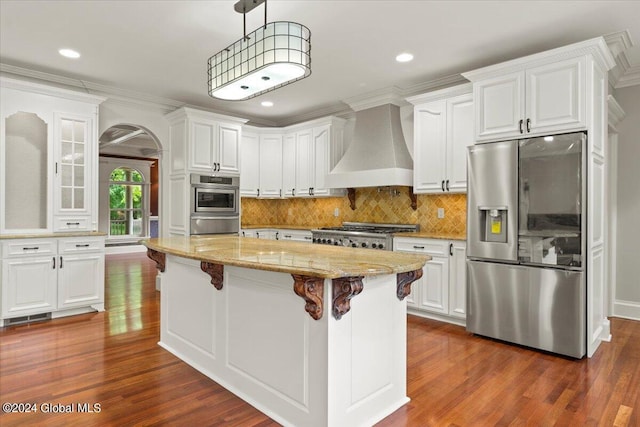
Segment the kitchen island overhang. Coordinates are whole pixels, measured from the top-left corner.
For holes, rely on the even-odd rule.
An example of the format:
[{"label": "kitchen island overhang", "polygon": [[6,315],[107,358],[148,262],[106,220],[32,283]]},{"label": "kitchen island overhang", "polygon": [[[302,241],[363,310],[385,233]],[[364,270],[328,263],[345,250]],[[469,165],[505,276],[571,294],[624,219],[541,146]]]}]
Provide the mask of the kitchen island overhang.
[{"label": "kitchen island overhang", "polygon": [[144,240],[149,256],[157,262],[161,277],[161,326],[160,345],[187,363],[283,425],[328,426],[372,425],[409,401],[406,392],[406,297],[412,282],[420,277],[428,256],[361,249],[331,247],[293,242],[270,241],[232,236],[202,236],[198,237],[178,237]]}]

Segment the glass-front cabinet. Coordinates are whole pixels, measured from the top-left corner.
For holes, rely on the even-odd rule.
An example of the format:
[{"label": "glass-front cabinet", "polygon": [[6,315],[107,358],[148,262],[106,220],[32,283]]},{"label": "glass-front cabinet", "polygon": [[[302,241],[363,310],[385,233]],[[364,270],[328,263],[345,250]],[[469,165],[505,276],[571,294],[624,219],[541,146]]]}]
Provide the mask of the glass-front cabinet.
[{"label": "glass-front cabinet", "polygon": [[98,156],[97,137],[97,124],[98,106],[105,98],[86,94],[2,77],[0,81],[0,178],[0,232],[5,235],[30,234],[63,231],[89,231],[97,229],[98,180],[97,171]]}]

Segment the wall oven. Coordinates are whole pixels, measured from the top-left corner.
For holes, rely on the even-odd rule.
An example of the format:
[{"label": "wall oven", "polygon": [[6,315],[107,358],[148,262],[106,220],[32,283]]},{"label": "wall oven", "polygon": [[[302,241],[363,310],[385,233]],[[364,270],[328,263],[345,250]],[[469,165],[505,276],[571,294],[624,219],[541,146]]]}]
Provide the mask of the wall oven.
[{"label": "wall oven", "polygon": [[191,174],[191,183],[190,206],[191,206],[190,229],[190,235],[209,234],[227,234],[239,232],[239,176],[217,176]]}]

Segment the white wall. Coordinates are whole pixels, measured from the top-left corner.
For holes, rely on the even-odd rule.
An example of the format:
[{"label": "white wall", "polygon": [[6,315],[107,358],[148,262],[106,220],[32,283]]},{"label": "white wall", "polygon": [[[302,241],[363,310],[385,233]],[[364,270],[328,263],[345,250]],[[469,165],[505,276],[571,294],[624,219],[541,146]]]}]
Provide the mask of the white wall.
[{"label": "white wall", "polygon": [[618,214],[617,223],[617,262],[616,271],[617,279],[614,298],[614,315],[624,317],[631,317],[640,320],[640,276],[638,266],[640,258],[640,85],[618,89],[614,95],[617,101],[626,113],[624,120],[618,126],[619,131],[617,168],[617,210]]}]

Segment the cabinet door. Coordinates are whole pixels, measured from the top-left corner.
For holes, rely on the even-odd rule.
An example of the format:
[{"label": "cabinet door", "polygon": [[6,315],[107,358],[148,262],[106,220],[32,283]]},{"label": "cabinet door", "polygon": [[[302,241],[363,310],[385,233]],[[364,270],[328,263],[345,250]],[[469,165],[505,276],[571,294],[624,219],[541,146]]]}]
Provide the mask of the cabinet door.
[{"label": "cabinet door", "polygon": [[428,311],[441,314],[448,314],[449,306],[449,291],[449,259],[446,257],[434,257],[425,264],[423,277],[421,279],[421,285],[419,306]]},{"label": "cabinet door", "polygon": [[55,114],[55,122],[54,132],[56,143],[56,167],[55,204],[56,208],[55,215],[84,214],[89,214],[90,199],[91,177],[89,166],[91,163],[93,124],[90,117]]},{"label": "cabinet door", "polygon": [[88,254],[70,256],[59,256],[60,261],[58,272],[58,308],[61,309],[100,303],[104,301],[104,254],[100,253]]},{"label": "cabinet door", "polygon": [[569,60],[562,61],[547,65],[530,69],[526,73],[527,119],[529,121],[527,134],[538,135],[564,131],[581,130],[586,128],[586,108],[584,96],[585,90],[585,58],[574,58]]},{"label": "cabinet door", "polygon": [[518,72],[480,81],[474,83],[474,99],[476,104],[475,115],[475,131],[476,141],[495,140],[522,136],[524,129],[524,122],[525,98],[524,72]]},{"label": "cabinet door", "polygon": [[314,171],[314,160],[313,133],[311,129],[297,133],[296,150],[296,196],[311,196],[311,187],[313,187]]},{"label": "cabinet door", "polygon": [[283,158],[282,163],[283,167],[282,174],[282,181],[283,193],[285,197],[291,197],[296,195],[296,134],[288,134],[283,137]]},{"label": "cabinet door", "polygon": [[257,197],[260,185],[259,181],[260,177],[259,173],[260,169],[260,160],[259,139],[258,135],[242,133],[241,154],[240,195],[247,197]]},{"label": "cabinet door", "polygon": [[438,101],[432,103],[420,105],[414,108],[414,193],[428,193],[443,192],[445,178],[446,142],[445,134],[446,128],[446,101]]},{"label": "cabinet door", "polygon": [[474,144],[474,128],[473,101],[472,94],[455,97],[447,101],[447,141],[446,145],[447,151],[447,161],[446,186],[450,192],[466,192],[467,186],[467,147]]},{"label": "cabinet door", "polygon": [[55,255],[45,257],[29,257],[4,260],[2,268],[2,318],[9,318],[49,312],[56,309],[57,290],[56,261]]},{"label": "cabinet door", "polygon": [[233,174],[237,174],[240,172],[239,165],[239,146],[241,131],[240,126],[228,124],[219,124],[217,127],[217,151],[213,160],[214,163],[218,163],[219,171]]},{"label": "cabinet door", "polygon": [[451,243],[450,271],[449,285],[449,312],[451,316],[466,319],[466,243],[458,241]]},{"label": "cabinet door", "polygon": [[312,195],[317,196],[325,196],[330,195],[330,189],[325,187],[326,178],[332,168],[331,159],[331,126],[328,125],[324,126],[313,128],[313,174]]},{"label": "cabinet door", "polygon": [[216,126],[214,122],[195,121],[191,122],[189,139],[189,167],[192,169],[203,169],[209,171],[212,169],[213,165],[214,154],[217,150],[215,138],[216,136]]},{"label": "cabinet door", "polygon": [[282,195],[282,135],[262,135],[260,138],[260,163],[259,167],[260,185],[260,197],[276,198]]}]

